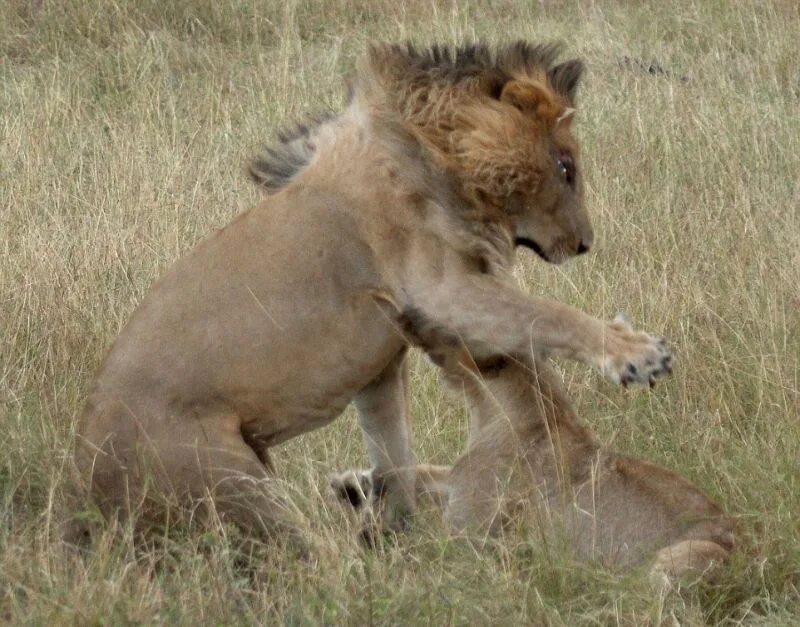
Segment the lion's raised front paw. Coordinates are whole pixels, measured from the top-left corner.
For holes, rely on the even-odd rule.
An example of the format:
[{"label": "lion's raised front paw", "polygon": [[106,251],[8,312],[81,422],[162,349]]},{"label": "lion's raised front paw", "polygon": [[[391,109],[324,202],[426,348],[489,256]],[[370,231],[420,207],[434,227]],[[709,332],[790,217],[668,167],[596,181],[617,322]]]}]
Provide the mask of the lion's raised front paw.
[{"label": "lion's raised front paw", "polygon": [[653,386],[656,380],[671,373],[673,365],[673,356],[664,338],[651,336],[645,333],[634,331],[626,317],[620,313],[606,328],[605,351],[601,367],[604,375],[612,381],[623,385],[638,384]]}]

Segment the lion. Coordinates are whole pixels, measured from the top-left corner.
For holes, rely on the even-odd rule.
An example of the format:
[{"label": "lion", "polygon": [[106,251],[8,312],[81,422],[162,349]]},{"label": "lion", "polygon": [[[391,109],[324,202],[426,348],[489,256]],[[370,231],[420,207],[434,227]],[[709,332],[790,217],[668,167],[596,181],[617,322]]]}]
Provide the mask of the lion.
[{"label": "lion", "polygon": [[146,494],[165,494],[190,507],[201,501],[222,518],[264,537],[297,527],[287,502],[278,494],[269,449],[305,432],[329,424],[353,401],[375,475],[384,484],[384,525],[396,530],[415,509],[415,478],[408,413],[407,341],[395,326],[395,308],[412,306],[501,352],[519,352],[522,347],[591,364],[615,382],[645,384],[669,373],[672,353],[658,338],[609,324],[566,305],[522,293],[509,278],[517,246],[529,248],[554,264],[590,250],[594,234],[585,208],[578,145],[572,133],[576,91],[583,66],[579,59],[557,63],[558,47],[518,42],[493,48],[479,43],[454,50],[438,46],[421,51],[409,46],[372,44],[359,64],[350,99],[343,111],[289,134],[252,164],[251,174],[268,192],[262,201],[188,252],[151,288],[113,344],[96,377],[78,427],[77,464],[102,512],[122,514],[162,511]]},{"label": "lion", "polygon": [[[416,472],[417,493],[429,496],[443,507],[446,522],[452,534],[486,538],[521,529],[535,537],[566,541],[569,552],[577,559],[600,561],[612,569],[625,570],[650,560],[651,581],[663,587],[690,573],[706,574],[727,558],[734,545],[735,523],[695,486],[676,473],[646,461],[613,453],[601,445],[594,433],[579,420],[558,376],[546,362],[526,352],[512,355],[491,354],[431,320],[415,309],[404,311],[400,322],[413,343],[423,348],[440,368],[449,387],[464,396],[472,414],[467,450],[450,466],[418,465]],[[337,498],[356,509],[367,509],[380,484],[370,471],[350,471],[333,476],[330,483]],[[620,319],[615,324],[629,328],[627,321]]]}]

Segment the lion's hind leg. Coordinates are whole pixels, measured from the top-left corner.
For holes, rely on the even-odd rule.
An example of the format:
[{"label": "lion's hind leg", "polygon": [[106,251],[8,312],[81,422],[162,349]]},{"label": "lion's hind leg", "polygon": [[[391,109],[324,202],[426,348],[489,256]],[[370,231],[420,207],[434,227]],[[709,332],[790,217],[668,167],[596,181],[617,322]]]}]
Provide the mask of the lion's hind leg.
[{"label": "lion's hind leg", "polygon": [[[176,484],[190,486],[191,496],[203,500],[209,513],[215,512],[222,522],[232,522],[247,533],[268,540],[286,541],[304,550],[305,544],[300,531],[302,518],[281,494],[278,482],[271,476],[272,470],[269,460],[263,460],[243,438],[238,417],[232,416],[216,417],[200,422],[205,440],[169,458],[161,454],[167,476],[177,477]],[[186,456],[195,456],[193,461]]]},{"label": "lion's hind leg", "polygon": [[185,520],[218,518],[224,522],[232,522],[248,533],[264,539],[286,539],[302,548],[299,530],[301,519],[279,492],[279,483],[271,476],[266,449],[257,453],[243,438],[238,416],[217,414],[198,419],[136,421],[120,416],[94,416],[83,431],[77,458],[79,469],[89,481],[92,498],[106,516],[131,521],[137,529],[145,530],[151,526],[166,523],[174,512]]}]

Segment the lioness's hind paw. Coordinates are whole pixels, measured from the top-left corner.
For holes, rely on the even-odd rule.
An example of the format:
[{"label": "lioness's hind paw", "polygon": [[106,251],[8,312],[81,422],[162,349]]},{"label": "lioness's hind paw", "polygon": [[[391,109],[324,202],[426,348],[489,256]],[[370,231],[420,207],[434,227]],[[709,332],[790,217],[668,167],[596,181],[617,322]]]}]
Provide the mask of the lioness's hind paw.
[{"label": "lioness's hind paw", "polygon": [[329,484],[337,500],[357,510],[362,508],[371,498],[373,488],[372,475],[370,471],[364,470],[349,470],[331,476],[329,480]]}]

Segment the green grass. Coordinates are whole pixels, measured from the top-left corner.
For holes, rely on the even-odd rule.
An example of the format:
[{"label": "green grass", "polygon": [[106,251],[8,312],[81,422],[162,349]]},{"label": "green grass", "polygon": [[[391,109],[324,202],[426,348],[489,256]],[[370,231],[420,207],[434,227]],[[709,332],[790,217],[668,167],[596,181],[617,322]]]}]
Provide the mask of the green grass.
[{"label": "green grass", "polygon": [[[8,0],[0,5],[0,620],[16,623],[431,623],[584,624],[737,623],[790,624],[800,621],[800,114],[800,9],[795,1],[568,2],[300,1]],[[675,375],[652,393],[618,390],[582,366],[560,364],[581,415],[615,448],[679,469],[740,519],[741,549],[716,581],[661,600],[636,576],[622,578],[568,561],[532,541],[482,552],[446,538],[435,512],[423,512],[411,532],[369,554],[357,549],[352,521],[330,504],[324,489],[328,471],[366,464],[357,426],[350,411],[328,428],[303,436],[276,451],[276,462],[308,519],[316,559],[301,563],[267,545],[248,555],[232,531],[163,530],[144,546],[110,523],[99,523],[90,552],[74,554],[60,540],[63,521],[77,511],[70,497],[73,425],[96,366],[147,287],[181,253],[259,198],[243,167],[278,126],[311,112],[340,106],[345,76],[369,38],[426,42],[516,38],[564,41],[569,54],[585,57],[589,70],[580,94],[579,127],[597,244],[592,254],[556,268],[523,256],[518,276],[524,290],[547,294],[605,318],[625,310],[638,327],[669,336],[678,354]],[[462,406],[442,394],[432,371],[420,362],[413,377],[416,451],[422,461],[450,462],[462,447],[467,423]],[[656,76],[621,62],[625,56],[656,62],[670,73]]]}]

